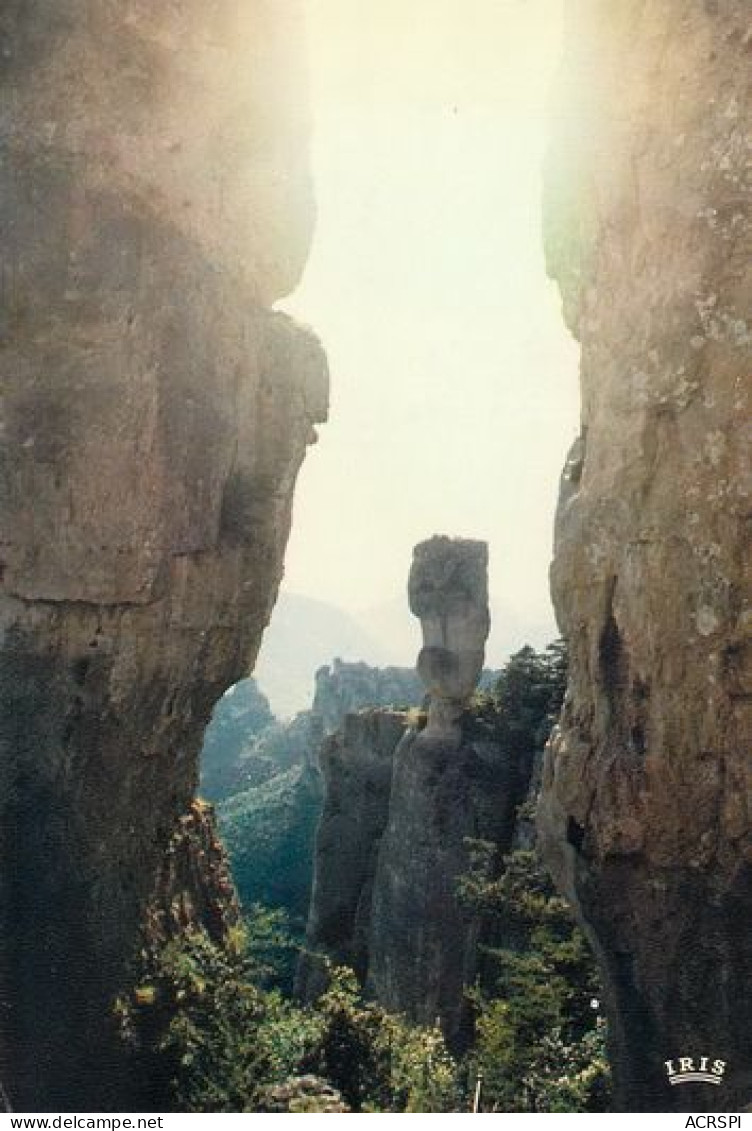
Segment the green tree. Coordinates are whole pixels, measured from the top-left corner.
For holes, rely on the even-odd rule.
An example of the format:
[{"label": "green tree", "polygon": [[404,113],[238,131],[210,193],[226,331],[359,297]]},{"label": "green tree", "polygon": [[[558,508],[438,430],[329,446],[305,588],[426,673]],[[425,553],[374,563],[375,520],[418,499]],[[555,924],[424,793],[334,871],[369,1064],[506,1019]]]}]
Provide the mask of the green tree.
[{"label": "green tree", "polygon": [[520,755],[542,749],[557,718],[566,691],[567,661],[566,647],[563,641],[556,641],[540,653],[526,645],[508,661],[492,691],[492,697],[499,716],[500,736],[506,747]]},{"label": "green tree", "polygon": [[535,850],[519,850],[506,856],[501,876],[490,877],[488,863],[493,846],[476,845],[475,866],[461,886],[462,899],[494,922],[501,944],[487,949],[481,982],[471,994],[477,1010],[475,1042],[469,1057],[472,1071],[483,1075],[485,1110],[516,1111],[605,1111],[608,1100],[608,1070],[605,1057],[605,1026],[598,1013],[600,993],[594,958],[565,901],[556,892]]},{"label": "green tree", "polygon": [[448,1053],[440,1031],[412,1026],[380,1007],[362,1000],[353,972],[345,968],[332,969],[329,987],[315,1006],[302,1008],[284,999],[278,990],[264,990],[262,983],[270,977],[270,960],[280,945],[280,917],[258,908],[248,932],[239,929],[230,933],[222,946],[215,944],[203,930],[190,931],[148,956],[138,985],[117,1004],[122,1033],[146,1076],[157,1081],[152,1099],[155,1107],[191,1112],[248,1112],[266,1109],[271,1094],[304,1095],[311,1073],[340,1092],[354,1111],[443,1112],[458,1110],[458,1067]]},{"label": "green tree", "polygon": [[442,1034],[437,1028],[423,1028],[408,1024],[403,1018],[390,1014],[377,1004],[363,1002],[354,973],[346,967],[331,969],[329,986],[317,1003],[317,1012],[322,1028],[310,1067],[332,1082],[355,1111],[418,1112],[450,1112],[458,1110],[459,1101],[458,1066],[447,1051]]},{"label": "green tree", "polygon": [[[204,930],[193,930],[145,957],[141,982],[116,1005],[124,1037],[155,1080],[164,1105],[186,1112],[238,1112],[255,1110],[259,1088],[266,1084],[280,1082],[293,1073],[317,1038],[319,1030],[314,1017],[286,1002],[277,991],[264,991],[258,984],[269,972],[263,946],[260,954],[255,952],[242,928],[231,931],[222,947],[213,942]],[[263,919],[261,933],[265,944],[277,935],[273,919]]]}]

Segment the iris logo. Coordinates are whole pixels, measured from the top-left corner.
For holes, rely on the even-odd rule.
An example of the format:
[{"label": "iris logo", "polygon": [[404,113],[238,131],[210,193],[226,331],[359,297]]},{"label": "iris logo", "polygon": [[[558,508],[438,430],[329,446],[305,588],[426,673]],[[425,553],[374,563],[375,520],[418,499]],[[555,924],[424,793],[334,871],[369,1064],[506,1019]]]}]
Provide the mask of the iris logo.
[{"label": "iris logo", "polygon": [[697,1060],[687,1057],[682,1057],[675,1061],[669,1059],[665,1063],[667,1069],[669,1084],[674,1085],[693,1083],[703,1083],[717,1086],[721,1084],[726,1066],[726,1061],[716,1059],[711,1063],[708,1057],[702,1057]]}]

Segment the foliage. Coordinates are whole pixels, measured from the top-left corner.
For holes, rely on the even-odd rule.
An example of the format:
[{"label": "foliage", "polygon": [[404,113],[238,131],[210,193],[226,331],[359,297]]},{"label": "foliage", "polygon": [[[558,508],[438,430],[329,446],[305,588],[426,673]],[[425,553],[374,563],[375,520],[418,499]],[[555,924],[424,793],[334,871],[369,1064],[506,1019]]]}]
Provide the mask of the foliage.
[{"label": "foliage", "polygon": [[470,1055],[471,1070],[484,1076],[484,1110],[580,1112],[605,1110],[608,1100],[608,1070],[605,1057],[605,1025],[596,1012],[600,994],[594,958],[565,901],[556,894],[535,850],[519,850],[506,856],[501,876],[490,878],[488,864],[493,846],[475,845],[475,867],[462,883],[461,898],[494,923],[500,944],[488,950],[481,981],[472,994],[477,1010],[475,1043]]},{"label": "foliage", "polygon": [[[238,929],[229,936],[224,946],[214,945],[204,930],[193,930],[145,958],[150,994],[144,995],[143,984],[117,1004],[124,1037],[146,1062],[158,1064],[163,1089],[172,1106],[187,1112],[233,1112],[254,1110],[257,1090],[264,1083],[282,1081],[294,1071],[316,1034],[313,1019],[283,1000],[278,991],[263,991],[256,982],[268,971],[265,958],[254,953],[246,933]],[[262,927],[266,934],[273,929],[271,920]]]},{"label": "foliage", "polygon": [[355,976],[350,970],[341,967],[330,970],[330,985],[316,1005],[322,1027],[320,1038],[311,1067],[333,1083],[355,1111],[408,1112],[456,1112],[459,1098],[458,1070],[438,1029],[412,1026],[377,1005],[362,1002]]},{"label": "foliage", "polygon": [[261,1089],[259,1111],[266,1113],[287,1113],[291,1114],[310,1113],[344,1113],[350,1110],[344,1102],[341,1096],[328,1082],[311,1075],[293,1077],[281,1084],[267,1086]]},{"label": "foliage", "polygon": [[217,811],[219,827],[230,857],[234,878],[243,907],[259,903],[270,907],[283,908],[288,914],[296,937],[301,938],[308,908],[310,892],[315,831],[321,808],[321,783],[317,773],[305,766],[296,766],[279,772],[262,784],[238,793],[220,804]]},{"label": "foliage", "polygon": [[189,1112],[240,1112],[262,1110],[274,1085],[294,1092],[294,1081],[312,1072],[339,1091],[355,1111],[427,1112],[456,1110],[458,1071],[438,1030],[413,1027],[380,1007],[362,1002],[353,972],[343,968],[332,970],[329,988],[314,1008],[303,1008],[286,1001],[277,990],[264,990],[260,984],[271,974],[267,955],[280,945],[279,917],[257,908],[250,932],[237,930],[229,936],[224,946],[216,946],[202,930],[192,931],[146,958],[143,976],[138,985],[116,1004],[122,1035],[153,1078],[156,1063],[162,1091],[160,1107]]}]

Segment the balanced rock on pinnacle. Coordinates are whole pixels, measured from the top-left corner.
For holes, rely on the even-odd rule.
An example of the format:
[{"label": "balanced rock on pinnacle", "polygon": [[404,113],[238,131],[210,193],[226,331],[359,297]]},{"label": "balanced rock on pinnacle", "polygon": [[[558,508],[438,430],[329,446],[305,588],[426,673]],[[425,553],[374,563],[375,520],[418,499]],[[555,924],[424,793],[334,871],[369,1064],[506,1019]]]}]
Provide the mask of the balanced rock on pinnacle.
[{"label": "balanced rock on pinnacle", "polygon": [[417,667],[432,699],[426,726],[420,713],[383,708],[347,713],[338,731],[326,738],[319,755],[325,795],[315,849],[314,877],[306,941],[297,974],[296,991],[303,1000],[314,1001],[328,984],[330,964],[351,966],[369,999],[417,1024],[431,1026],[438,1020],[451,1050],[464,1052],[472,1031],[472,1010],[467,992],[480,974],[484,948],[493,943],[488,924],[461,895],[461,880],[473,870],[473,841],[494,845],[499,862],[511,850],[517,837],[517,810],[529,792],[535,753],[507,743],[492,716],[467,708],[481,671],[489,627],[486,543],[435,537],[416,546],[408,585],[410,608],[422,621],[424,644]]},{"label": "balanced rock on pinnacle", "polygon": [[417,662],[417,670],[430,695],[428,722],[424,735],[428,738],[454,740],[459,738],[458,721],[475,688],[483,667],[486,641],[490,626],[487,576],[488,546],[481,541],[435,536],[415,546],[408,586],[410,610],[421,622],[424,643]]}]

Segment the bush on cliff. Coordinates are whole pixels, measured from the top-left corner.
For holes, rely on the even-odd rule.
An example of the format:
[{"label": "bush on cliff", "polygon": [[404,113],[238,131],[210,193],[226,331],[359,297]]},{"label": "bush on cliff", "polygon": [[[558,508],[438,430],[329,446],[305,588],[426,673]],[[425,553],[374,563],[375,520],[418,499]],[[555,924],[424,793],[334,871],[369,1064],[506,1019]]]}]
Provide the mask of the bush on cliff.
[{"label": "bush on cliff", "polygon": [[[262,986],[269,980],[268,954],[278,945],[276,921],[260,918],[260,936],[234,930],[221,947],[212,942],[202,929],[190,932],[146,958],[139,985],[119,1000],[117,1008],[122,1034],[136,1060],[149,1077],[161,1083],[153,1102],[161,1108],[189,1112],[249,1112],[269,1109],[270,1095],[276,1104],[287,1093],[297,1102],[305,1091],[307,1105],[296,1110],[332,1110],[316,1104],[332,1104],[332,1088],[351,1110],[370,1112],[449,1112],[459,1110],[458,1068],[448,1053],[439,1030],[418,1028],[361,999],[354,973],[344,968],[332,969],[329,987],[314,1007],[300,1007]],[[313,1079],[323,1084],[318,1101],[302,1083]]]},{"label": "bush on cliff", "polygon": [[480,981],[472,996],[477,1011],[475,1041],[469,1057],[472,1072],[483,1074],[484,1109],[508,1112],[580,1112],[608,1110],[609,1073],[605,1055],[605,1025],[598,1012],[600,991],[594,957],[566,902],[558,896],[535,850],[517,850],[506,857],[501,875],[491,879],[489,864],[493,846],[476,845],[476,865],[461,887],[463,900],[483,917],[500,943],[486,949]]},{"label": "bush on cliff", "polygon": [[231,931],[222,947],[212,942],[203,929],[193,930],[145,957],[139,986],[119,1000],[118,1009],[123,1036],[150,1075],[161,1082],[164,1107],[185,1112],[238,1112],[255,1110],[259,1089],[267,1083],[280,1083],[294,1073],[317,1033],[315,1020],[283,999],[280,993],[261,988],[269,974],[268,955],[270,924],[263,924],[259,951],[241,928]]},{"label": "bush on cliff", "polygon": [[316,1014],[321,1025],[319,1038],[311,1054],[310,1067],[332,1082],[355,1111],[386,1112],[451,1112],[459,1110],[460,1096],[458,1067],[448,1052],[439,1029],[411,1025],[376,1004],[363,1002],[354,972],[340,966],[331,970],[329,987],[316,1004]]}]

